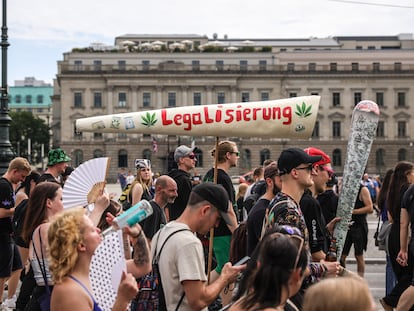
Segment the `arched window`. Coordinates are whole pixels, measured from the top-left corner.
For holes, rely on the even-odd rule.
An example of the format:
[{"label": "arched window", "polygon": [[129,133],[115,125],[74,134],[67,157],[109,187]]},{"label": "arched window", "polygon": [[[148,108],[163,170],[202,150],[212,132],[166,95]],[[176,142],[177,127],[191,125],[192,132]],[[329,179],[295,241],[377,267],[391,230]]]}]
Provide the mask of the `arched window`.
[{"label": "arched window", "polygon": [[196,156],[197,161],[196,163],[196,167],[201,167],[205,166],[203,164],[203,151],[201,149],[197,148],[196,148],[194,152],[194,153]]},{"label": "arched window", "polygon": [[82,165],[83,159],[83,151],[78,149],[73,152],[74,157],[73,157],[74,162],[74,166],[76,167],[80,165],[81,163]]},{"label": "arched window", "polygon": [[103,157],[104,155],[103,151],[100,149],[95,149],[93,152],[93,157],[96,158]]},{"label": "arched window", "polygon": [[376,151],[376,165],[377,167],[384,166],[385,166],[385,150],[381,148]]},{"label": "arched window", "polygon": [[407,159],[407,150],[403,148],[401,149],[399,149],[398,152],[398,161],[406,161]]},{"label": "arched window", "polygon": [[260,165],[262,165],[263,164],[265,160],[270,159],[270,150],[268,149],[262,149],[260,152]]},{"label": "arched window", "polygon": [[122,149],[118,151],[118,166],[119,168],[124,167],[129,167],[128,164],[128,154],[127,150],[123,149]]},{"label": "arched window", "polygon": [[342,159],[341,150],[339,149],[334,149],[332,155],[332,162],[333,166],[342,166]]}]

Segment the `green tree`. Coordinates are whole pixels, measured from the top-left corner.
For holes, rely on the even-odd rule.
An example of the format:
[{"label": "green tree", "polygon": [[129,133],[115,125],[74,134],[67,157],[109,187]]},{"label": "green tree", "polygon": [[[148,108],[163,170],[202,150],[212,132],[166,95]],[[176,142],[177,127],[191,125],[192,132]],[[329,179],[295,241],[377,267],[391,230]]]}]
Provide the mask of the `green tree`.
[{"label": "green tree", "polygon": [[[48,126],[43,119],[34,116],[31,112],[24,111],[22,112],[10,112],[10,116],[12,120],[9,131],[10,141],[16,155],[24,157],[31,160],[31,163],[39,163],[42,161],[41,156],[41,146],[44,145],[44,153],[47,155],[49,148],[50,135]],[[31,152],[30,157],[28,154],[28,138],[31,138]]]}]

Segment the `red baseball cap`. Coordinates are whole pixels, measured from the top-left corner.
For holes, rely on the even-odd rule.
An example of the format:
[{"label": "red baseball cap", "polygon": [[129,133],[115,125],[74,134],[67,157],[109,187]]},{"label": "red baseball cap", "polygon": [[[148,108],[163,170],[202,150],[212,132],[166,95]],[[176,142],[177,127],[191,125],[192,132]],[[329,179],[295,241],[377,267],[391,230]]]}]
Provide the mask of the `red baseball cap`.
[{"label": "red baseball cap", "polygon": [[309,155],[312,156],[320,156],[323,158],[322,159],[314,163],[314,165],[318,165],[324,167],[322,168],[326,170],[331,174],[335,173],[334,172],[331,166],[331,160],[329,156],[326,153],[319,149],[314,147],[309,147],[303,150]]}]

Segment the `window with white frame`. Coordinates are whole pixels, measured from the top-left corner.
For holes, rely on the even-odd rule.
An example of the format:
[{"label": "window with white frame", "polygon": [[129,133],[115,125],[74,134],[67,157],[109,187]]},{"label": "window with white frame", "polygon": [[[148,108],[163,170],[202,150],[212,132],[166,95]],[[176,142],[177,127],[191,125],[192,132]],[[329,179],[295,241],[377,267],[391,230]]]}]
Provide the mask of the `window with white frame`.
[{"label": "window with white frame", "polygon": [[168,107],[176,107],[176,93],[174,92],[168,92]]},{"label": "window with white frame", "polygon": [[151,93],[149,92],[143,92],[143,107],[146,107],[147,108],[151,106]]},{"label": "window with white frame", "polygon": [[118,106],[121,107],[126,107],[127,105],[127,96],[126,92],[119,92],[118,95]]},{"label": "window with white frame", "polygon": [[193,95],[193,105],[201,105],[201,92],[194,92]]}]

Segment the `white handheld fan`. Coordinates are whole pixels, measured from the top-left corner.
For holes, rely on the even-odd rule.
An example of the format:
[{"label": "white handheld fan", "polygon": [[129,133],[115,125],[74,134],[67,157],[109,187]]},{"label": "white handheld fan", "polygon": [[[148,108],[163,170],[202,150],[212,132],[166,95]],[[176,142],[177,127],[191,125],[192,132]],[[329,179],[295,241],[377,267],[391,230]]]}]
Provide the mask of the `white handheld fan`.
[{"label": "white handheld fan", "polygon": [[77,206],[85,206],[95,202],[100,192],[105,188],[109,165],[110,161],[110,157],[102,157],[96,158],[87,161],[78,166],[69,176],[63,187],[63,192],[62,196],[64,209]]}]

